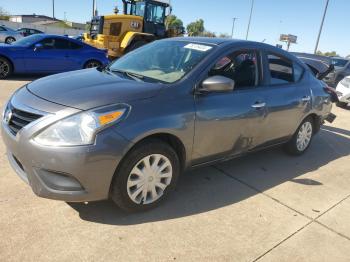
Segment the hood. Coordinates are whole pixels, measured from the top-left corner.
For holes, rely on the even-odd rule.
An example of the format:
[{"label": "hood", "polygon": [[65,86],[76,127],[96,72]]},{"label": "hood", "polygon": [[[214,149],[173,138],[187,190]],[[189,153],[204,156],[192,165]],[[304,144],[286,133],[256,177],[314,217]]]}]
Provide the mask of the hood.
[{"label": "hood", "polygon": [[146,99],[154,96],[162,89],[162,84],[155,83],[139,82],[132,80],[122,78],[111,73],[101,72],[95,69],[88,69],[53,75],[42,78],[27,85],[27,89],[33,94],[48,101],[62,105],[79,109],[84,110],[116,103],[126,103],[137,100]]}]

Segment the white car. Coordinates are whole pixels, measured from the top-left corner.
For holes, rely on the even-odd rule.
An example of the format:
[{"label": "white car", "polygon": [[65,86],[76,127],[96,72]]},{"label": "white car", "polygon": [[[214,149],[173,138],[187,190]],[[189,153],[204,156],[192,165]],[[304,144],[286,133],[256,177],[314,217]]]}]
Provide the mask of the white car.
[{"label": "white car", "polygon": [[14,30],[8,27],[2,25],[1,27],[0,25],[0,43],[3,43],[10,44],[24,37],[23,36],[21,33]]},{"label": "white car", "polygon": [[341,80],[338,84],[336,88],[339,100],[339,106],[347,106],[350,102],[350,76],[347,76],[349,77],[345,77],[342,81]]}]

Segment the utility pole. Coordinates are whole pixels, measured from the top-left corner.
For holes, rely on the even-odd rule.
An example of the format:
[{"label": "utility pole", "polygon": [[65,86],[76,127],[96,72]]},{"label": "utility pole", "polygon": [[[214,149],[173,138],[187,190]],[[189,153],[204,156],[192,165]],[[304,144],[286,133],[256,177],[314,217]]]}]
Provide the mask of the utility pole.
[{"label": "utility pole", "polygon": [[96,14],[97,7],[96,6],[96,0],[93,0],[93,9],[92,16],[94,17]]},{"label": "utility pole", "polygon": [[248,24],[246,36],[246,40],[248,40],[248,38],[250,27],[252,16],[254,4],[254,0],[252,0],[251,5],[250,15]]},{"label": "utility pole", "polygon": [[53,15],[52,16],[54,20],[55,18],[55,0],[52,0],[52,7]]},{"label": "utility pole", "polygon": [[234,29],[235,23],[235,21],[239,18],[234,17],[233,19],[232,17],[233,22],[232,26],[231,39],[233,38]]},{"label": "utility pole", "polygon": [[318,37],[317,39],[315,48],[314,53],[315,55],[317,52],[317,51],[320,39],[323,27],[323,26],[327,12],[328,7],[329,3],[329,0],[326,0],[326,4],[322,20],[319,31]]}]

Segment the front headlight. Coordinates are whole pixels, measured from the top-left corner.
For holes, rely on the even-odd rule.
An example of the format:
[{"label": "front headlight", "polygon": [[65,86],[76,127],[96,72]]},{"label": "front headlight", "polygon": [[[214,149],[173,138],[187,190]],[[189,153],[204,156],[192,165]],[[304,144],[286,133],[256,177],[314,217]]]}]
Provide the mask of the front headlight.
[{"label": "front headlight", "polygon": [[34,138],[34,141],[42,145],[49,146],[77,146],[93,144],[95,139],[96,133],[120,121],[126,117],[129,111],[129,105],[117,105],[109,106],[96,109],[90,111],[82,112],[59,121],[50,126],[40,133]]}]

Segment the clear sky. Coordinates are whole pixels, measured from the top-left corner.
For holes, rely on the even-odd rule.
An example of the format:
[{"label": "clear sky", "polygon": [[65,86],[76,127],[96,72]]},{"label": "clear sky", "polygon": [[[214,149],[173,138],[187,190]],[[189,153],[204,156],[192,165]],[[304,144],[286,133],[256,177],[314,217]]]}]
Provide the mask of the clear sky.
[{"label": "clear sky", "polygon": [[[265,41],[270,44],[277,45],[280,33],[298,35],[298,44],[291,47],[291,51],[313,52],[326,0],[255,0],[254,8],[249,39],[256,41]],[[235,38],[245,38],[250,9],[251,0],[172,0],[173,13],[183,20],[185,25],[201,17],[205,22],[206,29],[214,32],[231,34],[232,18],[237,17],[234,34]],[[320,51],[337,51],[341,56],[350,55],[350,0],[330,0],[329,7],[319,47]],[[65,11],[68,20],[79,22],[85,22],[90,20],[92,11],[92,0],[55,0],[56,6],[56,17],[63,20]],[[39,14],[52,15],[52,0],[0,0],[0,6],[12,14]],[[97,0],[99,14],[111,14],[116,3],[122,10],[122,0]]]}]

